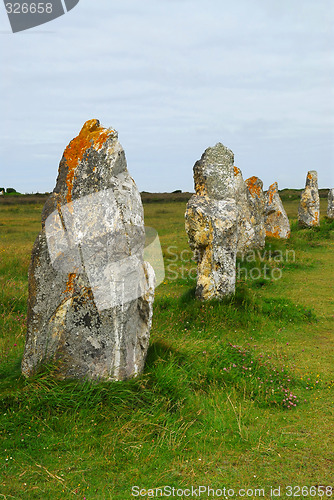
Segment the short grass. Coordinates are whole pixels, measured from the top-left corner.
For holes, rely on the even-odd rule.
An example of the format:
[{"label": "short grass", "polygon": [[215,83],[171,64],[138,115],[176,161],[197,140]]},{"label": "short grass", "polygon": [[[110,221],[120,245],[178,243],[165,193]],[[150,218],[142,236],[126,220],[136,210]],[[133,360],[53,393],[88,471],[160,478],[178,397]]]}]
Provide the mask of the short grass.
[{"label": "short grass", "polygon": [[[257,498],[256,488],[264,488],[263,498],[270,498],[270,487],[281,487],[283,494],[287,485],[315,487],[319,497],[323,487],[332,487],[334,462],[333,445],[333,281],[334,224],[323,219],[320,230],[299,229],[296,223],[297,201],[286,201],[286,208],[292,222],[292,238],[287,242],[268,241],[265,250],[248,259],[237,261],[240,270],[235,298],[221,302],[200,303],[194,298],[195,275],[184,229],[185,202],[145,204],[145,222],[158,230],[165,260],[166,278],[156,291],[151,341],[144,375],[128,382],[92,384],[73,381],[59,382],[54,377],[55,366],[49,366],[36,377],[26,380],[19,373],[24,344],[27,291],[27,272],[32,244],[40,227],[41,205],[3,205],[0,210],[0,441],[0,498],[31,499],[130,499],[133,485],[145,489],[169,486],[177,488],[200,485],[218,488],[250,488],[247,498]],[[303,498],[314,498],[313,490],[304,489]]]}]

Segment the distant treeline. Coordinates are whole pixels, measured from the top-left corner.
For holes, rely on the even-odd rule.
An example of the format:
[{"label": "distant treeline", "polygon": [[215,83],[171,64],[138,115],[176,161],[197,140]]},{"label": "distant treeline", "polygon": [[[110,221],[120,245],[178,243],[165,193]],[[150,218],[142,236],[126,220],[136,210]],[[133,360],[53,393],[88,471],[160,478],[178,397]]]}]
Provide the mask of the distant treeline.
[{"label": "distant treeline", "polygon": [[[279,190],[279,192],[280,196],[282,200],[282,201],[287,200],[293,200],[300,199],[302,190],[304,189],[291,189],[285,188],[287,189]],[[322,198],[327,198],[328,196],[329,189],[319,189],[319,197]]]},{"label": "distant treeline", "polygon": [[[23,195],[21,194],[15,193],[15,195],[8,195],[0,196],[0,205],[28,204],[44,204],[46,200],[50,193],[43,193],[27,194]],[[185,202],[189,200],[193,193],[177,191],[172,193],[154,193],[142,192],[141,196],[143,203],[162,202],[174,202],[176,201]]]},{"label": "distant treeline", "polygon": [[17,193],[17,191],[13,188],[9,187],[9,188],[0,187],[0,193],[4,195],[16,195],[21,193]]},{"label": "distant treeline", "polygon": [[[157,193],[141,192],[142,203],[187,202],[194,193],[184,192],[178,190],[171,193]],[[16,193],[6,194],[0,197],[0,205],[29,204],[44,204],[50,193],[43,193],[27,194],[23,195],[15,192]],[[300,199],[301,193],[303,189],[284,189],[279,191],[282,201],[293,200]],[[329,189],[319,189],[319,194],[320,198],[327,198],[328,196]]]},{"label": "distant treeline", "polygon": [[16,193],[11,193],[0,196],[0,205],[6,205],[29,204],[44,204],[49,194],[44,194],[46,193],[40,194],[39,193],[33,194],[23,194],[15,192]]}]

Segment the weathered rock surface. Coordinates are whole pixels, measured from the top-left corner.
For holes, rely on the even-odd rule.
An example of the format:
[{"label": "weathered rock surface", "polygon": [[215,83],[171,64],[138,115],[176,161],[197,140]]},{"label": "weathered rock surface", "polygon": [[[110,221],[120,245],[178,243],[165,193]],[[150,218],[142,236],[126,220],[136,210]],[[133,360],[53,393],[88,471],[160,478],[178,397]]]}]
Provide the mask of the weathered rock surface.
[{"label": "weathered rock surface", "polygon": [[66,148],[60,164],[56,187],[46,202],[42,214],[42,229],[34,244],[29,272],[29,294],[27,336],[22,366],[23,375],[31,376],[46,362],[56,360],[60,377],[117,380],[127,379],[140,373],[143,369],[148,346],[154,296],[154,272],[151,266],[143,260],[145,238],[143,210],[139,192],[127,169],[125,155],[115,130],[102,128],[96,119],[86,122],[80,133]]},{"label": "weathered rock surface", "polygon": [[298,221],[301,226],[309,228],[315,227],[320,225],[320,202],[318,190],[318,176],[316,171],[309,171],[307,175],[305,188],[302,193],[298,211]]},{"label": "weathered rock surface", "polygon": [[281,239],[285,239],[289,238],[291,233],[289,220],[278,192],[278,185],[275,181],[269,188],[265,196],[265,226],[266,236]]},{"label": "weathered rock surface", "polygon": [[328,202],[327,217],[331,219],[334,219],[334,188],[333,188],[329,190],[328,197]]},{"label": "weathered rock surface", "polygon": [[233,169],[234,157],[233,152],[220,143],[215,146],[207,149],[199,160],[194,164],[194,178],[196,194],[188,201],[185,217],[185,224],[190,246],[194,252],[198,265],[196,296],[204,301],[215,298],[222,298],[235,292],[236,262],[238,223],[238,211],[235,200],[234,167]]},{"label": "weathered rock surface", "polygon": [[239,211],[238,224],[238,237],[237,252],[241,255],[246,253],[254,247],[255,243],[255,233],[254,226],[252,222],[252,215],[251,211],[252,203],[250,199],[250,193],[246,184],[243,179],[241,170],[234,166],[235,192],[235,200]]},{"label": "weathered rock surface", "polygon": [[253,248],[262,249],[265,245],[265,241],[266,233],[264,224],[265,210],[265,197],[263,191],[263,182],[257,176],[253,176],[245,181],[248,188],[250,194],[251,220],[254,230]]}]

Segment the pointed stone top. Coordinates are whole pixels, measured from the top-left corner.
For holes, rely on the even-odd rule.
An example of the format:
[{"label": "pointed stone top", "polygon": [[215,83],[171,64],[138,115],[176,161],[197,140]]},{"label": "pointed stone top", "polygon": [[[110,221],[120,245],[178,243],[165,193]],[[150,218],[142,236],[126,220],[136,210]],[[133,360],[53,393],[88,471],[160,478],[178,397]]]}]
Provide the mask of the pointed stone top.
[{"label": "pointed stone top", "polygon": [[207,148],[202,155],[201,160],[205,160],[207,164],[208,163],[212,163],[214,165],[223,165],[230,164],[231,160],[234,162],[234,155],[232,151],[221,143],[219,141],[215,146]]},{"label": "pointed stone top", "polygon": [[313,170],[312,171],[308,171],[308,172],[307,176],[310,177],[308,176],[312,177],[316,177],[318,176],[317,171]]},{"label": "pointed stone top", "polygon": [[248,192],[247,186],[243,178],[241,169],[235,166],[234,167],[234,180],[236,195],[236,200],[240,200],[239,198]]},{"label": "pointed stone top", "polygon": [[278,184],[279,183],[275,182],[274,183],[270,185],[268,190],[266,194],[267,198],[267,205],[269,206],[273,203],[275,199],[280,199],[278,192]]},{"label": "pointed stone top", "polygon": [[214,147],[207,148],[203,154],[200,160],[195,163],[194,168],[194,174],[195,190],[197,195],[206,196],[216,199],[229,199],[234,197],[234,169],[233,171],[234,156],[233,152],[221,143],[217,143]]},{"label": "pointed stone top", "polygon": [[262,197],[263,193],[263,184],[262,180],[255,176],[251,177],[245,181],[248,187],[250,193],[253,198],[258,197],[258,198]]},{"label": "pointed stone top", "polygon": [[279,183],[275,182],[274,183],[270,185],[268,191],[278,191],[278,184]]},{"label": "pointed stone top", "polygon": [[[62,194],[62,203],[70,203],[74,199],[73,197],[76,191],[75,197],[82,196],[81,188],[84,183],[87,186],[94,177],[100,179],[103,185],[103,177],[108,169],[112,156],[123,150],[118,142],[118,133],[114,129],[102,127],[98,119],[93,119],[86,122],[77,136],[69,143],[64,152],[59,167],[57,185],[54,191]],[[97,191],[98,187],[91,186],[91,191]],[[125,160],[123,163],[123,169],[127,168]]]},{"label": "pointed stone top", "polygon": [[314,171],[308,171],[308,173],[306,179],[306,186],[315,187],[317,188],[318,186],[318,176],[317,171],[313,170]]},{"label": "pointed stone top", "polygon": [[278,184],[279,183],[275,182],[274,183],[270,185],[268,190],[267,193],[267,202],[269,205],[272,204],[275,195],[278,194]]},{"label": "pointed stone top", "polygon": [[96,118],[85,122],[78,136],[73,139],[66,148],[64,152],[64,158],[68,166],[69,172],[74,170],[80,162],[88,149],[92,148],[97,151],[101,150],[108,138],[117,139],[118,135],[116,131],[112,129],[107,129],[100,126],[100,122]]}]

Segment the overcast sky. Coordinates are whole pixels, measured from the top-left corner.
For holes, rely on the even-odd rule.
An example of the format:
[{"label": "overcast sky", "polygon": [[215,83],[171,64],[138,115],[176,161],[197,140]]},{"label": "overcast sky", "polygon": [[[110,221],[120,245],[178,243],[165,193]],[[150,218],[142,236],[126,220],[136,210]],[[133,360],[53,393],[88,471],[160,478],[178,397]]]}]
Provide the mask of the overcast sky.
[{"label": "overcast sky", "polygon": [[192,166],[206,148],[220,142],[232,150],[245,179],[255,174],[263,180],[265,187],[277,180],[280,187],[303,188],[307,170],[318,170],[320,187],[334,187],[333,38],[334,4],[333,0],[195,0],[80,0],[79,4],[67,14],[45,25],[12,35],[4,6],[0,4],[1,82],[1,153],[0,186],[13,187],[22,192],[50,191],[54,188],[59,163],[64,149],[88,119],[98,118],[103,126],[116,128],[126,153],[129,170],[140,190],[152,191],[193,190]]}]

